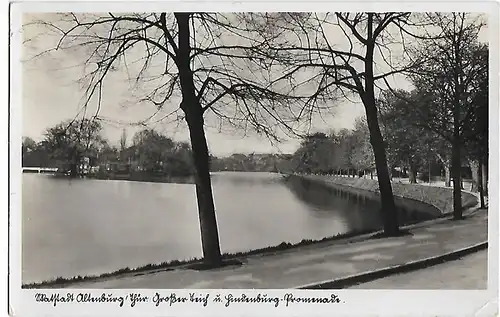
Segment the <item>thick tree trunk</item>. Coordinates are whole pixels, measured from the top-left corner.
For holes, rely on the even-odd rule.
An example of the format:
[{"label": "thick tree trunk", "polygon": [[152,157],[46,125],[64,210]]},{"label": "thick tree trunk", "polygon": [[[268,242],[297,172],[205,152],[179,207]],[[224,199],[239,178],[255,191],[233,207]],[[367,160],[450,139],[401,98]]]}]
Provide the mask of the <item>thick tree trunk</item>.
[{"label": "thick tree trunk", "polygon": [[456,220],[462,219],[462,212],[461,189],[461,169],[460,138],[458,128],[458,123],[456,123],[453,142],[452,147],[452,163],[451,172],[453,179],[453,218]]},{"label": "thick tree trunk", "polygon": [[222,262],[216,217],[209,170],[209,157],[207,144],[204,129],[203,112],[196,96],[192,71],[190,67],[190,55],[191,51],[190,42],[190,29],[189,25],[190,13],[175,13],[178,25],[178,35],[179,41],[177,59],[182,95],[181,108],[186,115],[186,119],[189,129],[190,137],[195,168],[195,181],[203,254],[205,264],[213,267],[220,266]]},{"label": "thick tree trunk", "polygon": [[[366,73],[365,82],[365,92],[361,97],[365,108],[367,121],[370,134],[370,142],[374,151],[375,161],[381,199],[381,204],[383,215],[384,233],[389,236],[400,234],[399,228],[398,215],[394,200],[391,182],[389,174],[385,146],[378,121],[377,107],[375,101],[373,71],[373,53],[374,46],[371,44],[367,46],[365,69]],[[368,34],[371,34],[372,21],[368,21]],[[369,15],[369,20],[373,17]]]},{"label": "thick tree trunk", "polygon": [[471,191],[474,192],[478,192],[479,188],[479,184],[481,176],[481,171],[480,164],[479,160],[475,159],[469,159],[469,165],[471,169],[472,175],[472,182]]},{"label": "thick tree trunk", "polygon": [[[368,36],[367,40],[365,58],[365,70],[364,91],[360,96],[365,108],[367,121],[370,134],[370,142],[374,151],[375,161],[381,199],[381,204],[383,215],[384,231],[385,235],[392,236],[400,234],[399,228],[398,215],[393,196],[391,181],[389,176],[388,165],[386,154],[385,145],[380,129],[375,99],[374,86],[374,74],[373,67],[374,59],[375,39],[372,37],[374,32],[373,25],[373,14],[368,13],[367,32]],[[361,79],[357,78],[356,83],[358,86],[362,86]]]},{"label": "thick tree trunk", "polygon": [[208,159],[209,155],[203,125],[203,121],[201,117],[197,118],[194,116],[189,119],[187,115],[188,127],[189,125],[191,143],[195,168],[195,176],[196,192],[198,204],[199,217],[203,252],[205,264],[216,266],[221,263],[221,255],[217,224],[210,177]]},{"label": "thick tree trunk", "polygon": [[394,235],[399,233],[399,229],[398,216],[394,200],[391,183],[388,170],[385,149],[383,140],[378,123],[377,112],[374,99],[372,104],[365,104],[368,124],[370,132],[370,142],[373,148],[374,152],[376,168],[380,192],[381,198],[382,208],[384,215],[384,232],[388,235]]}]

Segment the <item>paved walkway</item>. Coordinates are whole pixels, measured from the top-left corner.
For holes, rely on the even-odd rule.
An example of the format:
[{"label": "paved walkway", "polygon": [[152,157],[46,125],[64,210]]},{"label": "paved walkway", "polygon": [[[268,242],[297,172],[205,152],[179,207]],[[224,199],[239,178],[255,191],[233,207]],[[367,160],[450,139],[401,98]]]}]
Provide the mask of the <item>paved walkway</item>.
[{"label": "paved walkway", "polygon": [[215,270],[201,271],[178,269],[167,271],[158,271],[112,278],[107,280],[83,282],[66,286],[72,288],[144,288],[161,289],[192,288],[196,289],[221,288],[255,288],[259,289],[276,288],[293,288],[322,281],[344,277],[439,255],[487,241],[487,210],[478,210],[459,222],[446,219],[440,219],[411,226],[411,235],[399,237],[378,239],[351,240],[322,243],[303,247],[272,255],[247,257],[243,265],[238,267],[227,267]]},{"label": "paved walkway", "polygon": [[472,290],[487,289],[488,265],[488,259],[487,261],[488,252],[485,250],[468,255],[460,259],[436,265],[428,268],[407,273],[394,275],[357,285],[349,288],[354,289],[423,289]]}]

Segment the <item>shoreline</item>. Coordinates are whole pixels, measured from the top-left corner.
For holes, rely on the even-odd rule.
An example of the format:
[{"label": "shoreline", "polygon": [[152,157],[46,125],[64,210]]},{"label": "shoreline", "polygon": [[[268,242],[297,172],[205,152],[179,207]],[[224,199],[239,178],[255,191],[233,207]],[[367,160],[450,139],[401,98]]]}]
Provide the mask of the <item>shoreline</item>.
[{"label": "shoreline", "polygon": [[137,174],[138,175],[124,174],[113,174],[107,175],[89,174],[81,176],[73,177],[61,173],[47,172],[43,172],[39,173],[35,172],[29,172],[23,171],[23,174],[36,174],[43,175],[57,179],[78,180],[97,180],[124,181],[137,182],[160,183],[164,183],[191,184],[195,184],[194,180],[194,176],[148,176]]},{"label": "shoreline", "polygon": [[[173,260],[155,264],[148,264],[134,268],[127,267],[110,272],[100,274],[69,277],[56,277],[52,279],[39,282],[24,283],[21,287],[26,289],[37,288],[55,288],[67,286],[75,283],[102,280],[130,275],[141,275],[151,273],[155,271],[165,271],[185,268],[190,265],[203,263],[201,258],[193,258],[186,260]],[[384,231],[380,229],[370,229],[338,234],[320,239],[304,239],[295,243],[283,242],[277,245],[260,248],[247,251],[232,253],[225,253],[221,256],[223,260],[241,260],[253,256],[269,256],[278,253],[290,251],[296,251],[302,247],[313,246],[319,246],[328,244],[328,242],[339,243],[345,242],[350,243],[349,239],[360,240],[368,239],[374,235]],[[296,177],[319,182],[329,187],[335,187],[339,186],[348,190],[349,188],[372,193],[379,194],[373,188],[373,184],[370,184],[372,190],[368,189],[367,182],[358,182],[364,180],[373,182],[373,180],[361,179],[349,179],[358,187],[350,185],[336,183],[331,179],[342,179],[331,176],[296,175],[279,174],[285,179],[292,177]],[[441,211],[441,215],[437,216],[430,220],[424,220],[419,222],[401,225],[402,229],[428,222],[436,221],[445,217],[449,214],[433,204],[410,197],[399,196],[395,193],[394,195],[402,199],[415,200],[434,207]],[[403,184],[399,185],[409,188],[412,186],[426,187],[435,193],[435,189],[425,185]],[[474,206],[477,204],[477,197],[469,193],[463,193],[475,198]],[[451,191],[451,189],[441,188],[446,191]],[[464,204],[464,210],[468,205]]]}]

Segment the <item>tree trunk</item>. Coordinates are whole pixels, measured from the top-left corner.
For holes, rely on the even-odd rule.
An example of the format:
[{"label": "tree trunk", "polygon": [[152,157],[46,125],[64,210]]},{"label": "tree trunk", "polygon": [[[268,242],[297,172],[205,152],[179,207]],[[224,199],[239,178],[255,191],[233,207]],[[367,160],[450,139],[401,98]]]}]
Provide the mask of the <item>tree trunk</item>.
[{"label": "tree trunk", "polygon": [[479,172],[478,174],[477,185],[480,197],[480,208],[482,209],[486,208],[485,203],[483,186],[483,182],[482,177],[483,179],[482,172],[482,164],[481,160],[478,160],[478,168]]},{"label": "tree trunk", "polygon": [[373,170],[370,170],[370,178],[373,179]]},{"label": "tree trunk", "polygon": [[451,185],[451,170],[449,166],[445,165],[444,164],[445,174],[445,185],[446,187],[450,187]]},{"label": "tree trunk", "polygon": [[446,187],[450,187],[451,185],[451,176],[450,165],[448,159],[442,156],[438,153],[437,152],[437,157],[442,164],[445,171],[445,185]]},{"label": "tree trunk", "polygon": [[460,124],[461,112],[464,94],[464,88],[460,79],[461,74],[463,71],[461,68],[461,59],[462,57],[458,48],[459,43],[454,41],[453,53],[456,59],[456,62],[452,70],[454,91],[452,103],[453,105],[453,125],[452,148],[452,164],[453,190],[453,218],[456,220],[462,219],[461,181],[461,149],[462,143],[460,132]]},{"label": "tree trunk", "polygon": [[189,25],[190,13],[175,13],[178,25],[178,36],[179,40],[178,49],[178,66],[182,95],[181,108],[186,115],[186,119],[189,129],[193,159],[195,167],[195,180],[199,217],[204,263],[213,267],[220,266],[222,262],[216,217],[209,168],[209,157],[207,144],[204,130],[203,111],[196,95],[192,71],[190,67],[190,29]]},{"label": "tree trunk", "polygon": [[452,148],[452,163],[451,172],[453,179],[453,217],[456,221],[462,219],[462,212],[461,189],[461,155],[460,151],[461,143],[460,145],[459,124],[459,116],[458,118],[460,108],[456,106],[454,107],[459,109],[454,109],[455,114],[454,127],[454,132]]},{"label": "tree trunk", "polygon": [[479,187],[479,183],[481,176],[480,177],[481,171],[480,164],[479,160],[475,159],[470,159],[469,162],[472,174],[472,182],[471,191],[474,192],[478,192]]},{"label": "tree trunk", "polygon": [[409,168],[409,180],[410,184],[416,184],[417,182],[417,170],[415,166],[410,161]]},{"label": "tree trunk", "polygon": [[204,260],[208,265],[216,266],[221,263],[221,257],[217,223],[213,198],[211,182],[209,170],[208,157],[208,149],[204,132],[202,119],[188,118],[187,116],[193,155],[193,159],[195,167],[195,176],[196,192],[198,204],[199,217],[201,234]]},{"label": "tree trunk", "polygon": [[[384,229],[384,233],[389,236],[393,236],[399,234],[399,229],[398,216],[394,200],[388,168],[385,146],[378,121],[378,117],[374,91],[373,63],[374,49],[374,40],[369,38],[366,50],[365,61],[365,92],[360,95],[365,108],[367,121],[370,134],[370,142],[374,152],[375,162],[381,199],[381,204],[383,215]],[[373,15],[368,14],[368,34],[371,38],[373,29]]]},{"label": "tree trunk", "polygon": [[394,201],[391,183],[387,166],[385,149],[383,140],[378,123],[377,112],[375,105],[374,99],[372,105],[365,105],[370,134],[370,142],[373,148],[375,159],[376,169],[378,180],[384,217],[384,232],[389,235],[397,234],[399,231],[398,217]]},{"label": "tree trunk", "polygon": [[482,180],[482,184],[483,192],[485,196],[488,196],[488,157],[486,154],[483,159],[482,168],[481,167]]}]

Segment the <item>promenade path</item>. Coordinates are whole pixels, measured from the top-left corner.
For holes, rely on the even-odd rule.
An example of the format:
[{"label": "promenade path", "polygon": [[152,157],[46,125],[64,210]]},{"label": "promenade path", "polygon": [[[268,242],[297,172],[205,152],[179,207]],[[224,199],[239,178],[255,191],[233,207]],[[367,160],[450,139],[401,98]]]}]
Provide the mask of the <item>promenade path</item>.
[{"label": "promenade path", "polygon": [[488,252],[485,250],[471,254],[459,259],[440,264],[424,269],[401,274],[397,274],[357,285],[348,288],[352,289],[430,289],[465,290],[472,290],[487,289],[488,271]]},{"label": "promenade path", "polygon": [[220,269],[199,271],[188,269],[159,270],[145,273],[132,273],[103,280],[88,281],[63,286],[71,288],[141,288],[164,289],[191,288],[195,289],[228,288],[238,289],[245,288],[268,289],[295,288],[306,285],[353,275],[441,255],[487,241],[487,210],[475,210],[466,211],[464,220],[454,221],[447,218],[436,219],[407,227],[412,235],[389,238],[373,238],[371,234],[354,238],[320,243],[284,251],[274,254],[249,256],[242,259],[243,265],[225,267]]}]

